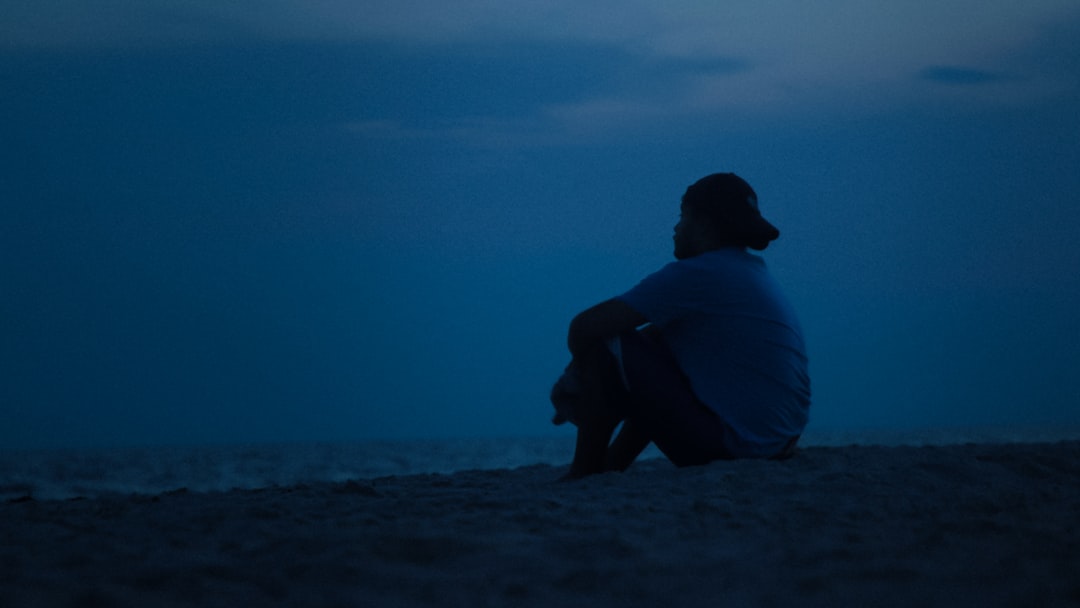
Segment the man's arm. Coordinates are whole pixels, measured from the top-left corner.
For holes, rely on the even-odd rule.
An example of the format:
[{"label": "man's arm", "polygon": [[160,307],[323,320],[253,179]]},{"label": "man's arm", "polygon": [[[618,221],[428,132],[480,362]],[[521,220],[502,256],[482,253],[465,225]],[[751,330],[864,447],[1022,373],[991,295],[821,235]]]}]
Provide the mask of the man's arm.
[{"label": "man's arm", "polygon": [[576,356],[582,353],[598,341],[613,337],[626,331],[632,330],[648,322],[643,315],[625,303],[617,299],[610,299],[586,310],[574,317],[570,325],[568,339],[568,346],[572,355]]}]

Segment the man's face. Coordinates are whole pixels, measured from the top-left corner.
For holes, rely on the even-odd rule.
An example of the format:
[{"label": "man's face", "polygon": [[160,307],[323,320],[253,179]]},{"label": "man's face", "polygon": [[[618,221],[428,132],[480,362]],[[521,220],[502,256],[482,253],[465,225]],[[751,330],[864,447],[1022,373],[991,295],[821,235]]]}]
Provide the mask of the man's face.
[{"label": "man's face", "polygon": [[680,260],[690,258],[708,250],[710,243],[710,233],[708,225],[693,209],[683,205],[681,209],[680,219],[674,228],[674,256]]}]

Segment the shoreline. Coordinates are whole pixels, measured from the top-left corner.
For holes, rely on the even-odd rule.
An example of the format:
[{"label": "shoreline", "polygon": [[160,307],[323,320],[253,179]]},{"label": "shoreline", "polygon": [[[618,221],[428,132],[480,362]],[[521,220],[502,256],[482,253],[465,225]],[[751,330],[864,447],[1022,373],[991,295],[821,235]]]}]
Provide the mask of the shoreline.
[{"label": "shoreline", "polygon": [[[65,448],[26,450],[0,448],[0,503],[14,499],[60,500],[136,494],[152,495],[184,488],[197,492],[221,491],[376,478],[386,476],[514,468],[533,464],[568,465],[574,450],[573,433],[558,436],[287,442],[99,448]],[[1048,443],[1065,440],[1080,440],[1080,427],[1060,426],[1054,427],[1002,428],[989,427],[873,430],[809,430],[800,444],[802,449],[821,447],[872,446],[934,446],[970,443]],[[654,446],[648,447],[641,458],[664,458]]]},{"label": "shoreline", "polygon": [[435,606],[784,605],[968,606],[1061,605],[1080,603],[1080,529],[1080,441],[960,445],[805,447],[790,461],[733,461],[677,470],[664,460],[642,461],[627,471],[556,484],[561,467],[548,465],[397,476],[204,493],[187,491],[55,501],[24,500],[0,504],[0,605],[11,606],[334,606],[341,605]]}]

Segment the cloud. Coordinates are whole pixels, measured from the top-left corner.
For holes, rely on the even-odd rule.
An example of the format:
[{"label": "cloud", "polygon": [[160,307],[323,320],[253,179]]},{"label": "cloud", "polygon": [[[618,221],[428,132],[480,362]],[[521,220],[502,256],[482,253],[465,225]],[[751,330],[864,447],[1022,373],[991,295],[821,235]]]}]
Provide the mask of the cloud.
[{"label": "cloud", "polygon": [[37,0],[31,3],[8,3],[0,30],[4,46],[73,45],[178,44],[213,41],[228,44],[241,40],[299,40],[328,42],[385,41],[425,44],[488,41],[566,41],[614,45],[671,56],[721,56],[748,51],[779,55],[817,54],[839,59],[887,49],[917,54],[951,49],[957,51],[1024,38],[1036,24],[1055,22],[1065,13],[1075,13],[1075,0],[1034,0],[1020,4],[1010,0],[985,0],[974,15],[968,3],[946,3],[918,0],[886,6],[855,0],[824,0],[811,6],[798,0],[764,3],[748,0],[736,0],[719,5],[711,0],[675,0],[659,3],[643,0],[556,0],[540,3],[524,0],[460,0],[450,4],[436,0],[243,0],[225,3],[211,0],[99,0],[91,5],[77,0]]},{"label": "cloud", "polygon": [[919,71],[919,77],[927,81],[949,85],[979,85],[1001,81],[1006,79],[1005,75],[979,69],[951,66],[931,66]]},{"label": "cloud", "polygon": [[1040,29],[1039,36],[1010,56],[1001,60],[1010,70],[1023,74],[1040,88],[1046,96],[1056,95],[1069,97],[1073,99],[1080,95],[1080,10],[1072,18],[1059,20]]},{"label": "cloud", "polygon": [[[209,0],[102,0],[91,9],[75,0],[43,0],[13,7],[0,25],[0,49],[57,48],[80,52],[97,47],[177,50],[220,47],[232,52],[275,48],[287,62],[290,53],[329,48],[328,67],[310,70],[314,76],[329,71],[342,76],[334,93],[353,100],[354,115],[332,119],[364,137],[462,137],[491,142],[518,135],[547,141],[546,129],[562,129],[564,135],[630,130],[712,117],[730,120],[767,115],[800,116],[830,108],[848,111],[897,105],[934,96],[997,95],[1024,100],[1023,87],[1034,88],[1030,72],[1009,57],[1035,47],[1049,24],[1076,13],[1075,0],[1038,0],[1027,3],[987,0],[976,14],[960,4],[922,0],[884,5],[853,0],[826,0],[813,6],[797,1],[766,3],[738,0],[720,6],[708,0],[675,0],[663,3],[634,0],[528,2],[524,0],[463,0],[450,5],[432,0],[375,0],[359,3],[342,0],[240,0],[226,4]],[[1059,34],[1053,70],[1068,70],[1075,45]],[[1044,91],[1059,90],[1068,79],[1039,67]],[[396,121],[398,128],[376,130],[369,128],[380,121]],[[927,86],[911,87],[913,73]]]},{"label": "cloud", "polygon": [[1069,18],[1043,25],[1021,43],[988,52],[969,63],[933,63],[915,72],[915,78],[929,86],[919,89],[933,97],[956,100],[966,104],[973,102],[998,106],[1007,105],[1015,106],[1043,102],[1068,102],[1080,96],[1080,12]]},{"label": "cloud", "polygon": [[[755,68],[748,60],[736,57],[659,57],[599,44],[519,42],[515,43],[456,45],[443,44],[402,50],[391,44],[375,45],[378,60],[360,60],[374,85],[366,93],[365,113],[345,122],[344,129],[355,137],[375,141],[453,140],[480,147],[555,145],[608,135],[634,133],[649,125],[667,126],[670,121],[694,113],[699,102],[690,102],[702,87],[752,73]],[[729,90],[723,97],[733,98]]]}]

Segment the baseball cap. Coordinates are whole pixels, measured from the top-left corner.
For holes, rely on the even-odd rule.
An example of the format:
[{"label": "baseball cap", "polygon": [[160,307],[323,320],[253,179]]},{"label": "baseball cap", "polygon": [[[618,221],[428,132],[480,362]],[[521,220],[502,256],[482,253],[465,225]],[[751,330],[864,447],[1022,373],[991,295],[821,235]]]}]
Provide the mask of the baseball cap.
[{"label": "baseball cap", "polygon": [[758,250],[764,250],[769,243],[779,237],[779,230],[762,217],[759,209],[757,195],[747,182],[733,173],[716,173],[704,177],[688,187],[682,199],[683,204],[690,206],[713,220],[715,227],[721,231],[723,235],[741,245]]}]

